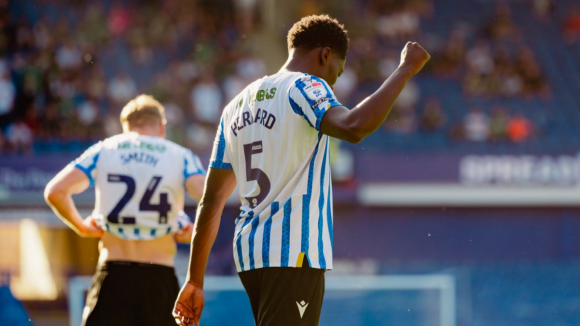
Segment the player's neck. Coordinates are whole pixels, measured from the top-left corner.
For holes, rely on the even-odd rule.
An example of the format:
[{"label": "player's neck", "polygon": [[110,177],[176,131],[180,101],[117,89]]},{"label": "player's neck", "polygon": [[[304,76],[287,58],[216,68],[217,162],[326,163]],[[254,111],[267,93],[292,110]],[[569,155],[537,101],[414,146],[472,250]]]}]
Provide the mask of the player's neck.
[{"label": "player's neck", "polygon": [[157,130],[153,130],[152,128],[135,128],[128,130],[128,133],[134,132],[141,136],[145,136],[162,137]]},{"label": "player's neck", "polygon": [[299,72],[306,73],[312,75],[318,75],[317,70],[313,64],[313,60],[309,56],[312,54],[299,54],[294,49],[289,52],[288,59],[285,64],[281,67],[280,72]]}]

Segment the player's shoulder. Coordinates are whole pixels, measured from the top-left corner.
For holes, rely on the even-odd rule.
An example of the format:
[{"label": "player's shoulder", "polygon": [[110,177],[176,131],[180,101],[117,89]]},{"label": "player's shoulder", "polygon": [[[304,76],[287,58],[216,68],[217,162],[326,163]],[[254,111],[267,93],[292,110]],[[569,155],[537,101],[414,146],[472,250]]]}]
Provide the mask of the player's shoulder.
[{"label": "player's shoulder", "polygon": [[308,74],[304,73],[294,79],[293,87],[294,87],[302,91],[307,92],[313,89],[329,89],[328,84],[322,78]]}]

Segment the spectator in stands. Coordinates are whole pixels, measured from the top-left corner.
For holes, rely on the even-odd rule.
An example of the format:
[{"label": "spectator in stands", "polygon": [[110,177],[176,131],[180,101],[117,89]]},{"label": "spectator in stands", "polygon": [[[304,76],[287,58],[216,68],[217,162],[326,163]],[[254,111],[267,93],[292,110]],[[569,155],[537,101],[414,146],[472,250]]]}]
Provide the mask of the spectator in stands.
[{"label": "spectator in stands", "polygon": [[376,29],[378,33],[392,40],[410,39],[418,33],[420,26],[420,18],[417,12],[407,7],[403,7],[402,9],[392,13],[380,16],[376,21]]},{"label": "spectator in stands", "polygon": [[445,116],[443,111],[441,107],[439,99],[436,97],[431,97],[426,101],[420,121],[420,129],[424,132],[431,133],[440,130],[443,126],[445,122]]},{"label": "spectator in stands", "polygon": [[345,67],[342,75],[337,81],[334,86],[334,93],[337,94],[339,101],[344,104],[347,104],[351,102],[351,95],[355,90],[358,83],[358,79],[356,74],[354,70],[349,67]]},{"label": "spectator in stands", "polygon": [[252,54],[240,58],[237,64],[237,71],[238,75],[245,79],[247,84],[248,83],[258,78],[263,77],[266,73],[266,68],[265,64],[261,58],[256,55],[257,54],[252,53]]},{"label": "spectator in stands", "polygon": [[467,52],[466,61],[468,69],[478,74],[484,75],[488,75],[492,73],[495,67],[494,64],[494,60],[491,51],[490,44],[482,40],[478,40],[473,48]]},{"label": "spectator in stands", "polygon": [[489,139],[494,142],[497,142],[505,140],[507,136],[507,132],[508,122],[509,117],[506,111],[503,107],[499,106],[492,109],[492,112],[489,125]]},{"label": "spectator in stands", "polygon": [[111,100],[117,105],[127,102],[133,98],[137,95],[137,85],[129,75],[125,73],[120,73],[110,81],[108,88],[108,95]]},{"label": "spectator in stands", "polygon": [[455,76],[458,72],[464,60],[467,49],[466,44],[466,39],[464,31],[462,29],[456,28],[451,33],[441,52],[439,52],[435,59],[433,66],[436,73],[443,75]]},{"label": "spectator in stands", "polygon": [[386,125],[387,129],[393,132],[400,134],[406,134],[406,135],[415,133],[417,126],[417,122],[415,110],[414,106],[399,106],[393,108],[386,121]]},{"label": "spectator in stands", "polygon": [[473,108],[465,117],[464,122],[465,138],[470,141],[477,142],[483,142],[487,140],[489,135],[490,129],[490,125],[489,120],[486,114],[481,109],[477,108]]},{"label": "spectator in stands", "polygon": [[511,141],[515,143],[520,143],[524,142],[529,139],[532,134],[534,126],[533,126],[532,122],[523,115],[521,113],[517,113],[510,119],[507,128],[507,133]]},{"label": "spectator in stands", "polygon": [[7,140],[11,148],[15,151],[19,153],[27,153],[31,149],[33,140],[33,134],[31,130],[24,120],[18,120],[10,125],[7,130]]},{"label": "spectator in stands", "polygon": [[195,85],[190,94],[190,103],[193,108],[194,114],[198,121],[214,126],[216,122],[218,122],[221,114],[222,106],[222,95],[220,90],[213,78],[211,71],[207,71],[201,81]]},{"label": "spectator in stands", "polygon": [[[399,56],[396,52],[392,51],[387,51],[387,52],[381,60],[379,65],[381,76],[382,78],[387,79],[396,69],[399,65]],[[340,77],[337,81],[337,83],[340,79]]]},{"label": "spectator in stands", "polygon": [[107,82],[103,71],[101,66],[97,64],[93,64],[89,73],[90,78],[84,84],[84,91],[89,97],[97,102],[101,105],[103,105],[107,95]]},{"label": "spectator in stands", "polygon": [[569,43],[573,43],[580,39],[580,6],[576,4],[577,5],[572,5],[571,9],[568,12],[568,14],[564,20],[563,33],[565,38]]},{"label": "spectator in stands", "polygon": [[512,20],[511,15],[511,10],[508,4],[501,1],[497,3],[496,11],[494,16],[484,30],[484,34],[489,37],[493,39],[505,39],[512,38],[516,36],[518,31],[516,26]]},{"label": "spectator in stands", "polygon": [[67,40],[62,46],[58,48],[55,59],[60,69],[67,71],[70,70],[75,70],[79,68],[83,61],[83,55],[76,45],[70,40]]},{"label": "spectator in stands", "polygon": [[7,68],[0,68],[0,120],[5,119],[7,115],[11,113],[13,108],[14,102],[16,95],[16,89],[15,85],[10,76],[10,73]]},{"label": "spectator in stands", "polygon": [[536,94],[542,95],[545,97],[549,96],[549,89],[541,70],[540,66],[536,59],[532,50],[527,47],[522,47],[519,51],[517,60],[515,64],[517,70],[523,81],[523,95],[532,96]]},{"label": "spectator in stands", "polygon": [[545,21],[549,19],[552,15],[555,9],[555,5],[554,0],[532,0],[532,9],[537,20],[541,21]]},{"label": "spectator in stands", "polygon": [[224,91],[224,102],[229,102],[244,89],[247,85],[246,79],[242,78],[237,74],[233,74],[226,77],[223,82],[222,87]]},{"label": "spectator in stands", "polygon": [[129,11],[116,1],[110,11],[108,17],[108,23],[109,31],[112,36],[117,36],[122,34],[126,32],[129,27],[130,19],[130,15]]}]

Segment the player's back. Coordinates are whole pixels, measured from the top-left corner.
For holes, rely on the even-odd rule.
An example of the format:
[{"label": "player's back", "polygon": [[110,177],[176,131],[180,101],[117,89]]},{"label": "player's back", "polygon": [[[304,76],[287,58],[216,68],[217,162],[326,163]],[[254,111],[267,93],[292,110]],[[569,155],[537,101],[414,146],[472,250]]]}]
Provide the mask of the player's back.
[{"label": "player's back", "polygon": [[327,84],[319,78],[301,73],[284,72],[262,78],[251,84],[226,107],[221,120],[210,168],[232,168],[235,173],[240,193],[242,215],[237,219],[236,238],[236,264],[239,271],[270,266],[295,266],[301,253],[306,255],[313,267],[330,268],[332,221],[328,137],[320,132],[320,122],[327,109],[339,104]]},{"label": "player's back", "polygon": [[101,227],[118,238],[130,240],[146,240],[158,238],[177,231],[183,222],[179,218],[182,214],[184,203],[184,183],[188,176],[203,172],[199,159],[188,150],[161,137],[145,136],[132,132],[111,137],[93,146],[74,162],[75,166],[84,171],[96,188],[96,201],[93,215]]}]

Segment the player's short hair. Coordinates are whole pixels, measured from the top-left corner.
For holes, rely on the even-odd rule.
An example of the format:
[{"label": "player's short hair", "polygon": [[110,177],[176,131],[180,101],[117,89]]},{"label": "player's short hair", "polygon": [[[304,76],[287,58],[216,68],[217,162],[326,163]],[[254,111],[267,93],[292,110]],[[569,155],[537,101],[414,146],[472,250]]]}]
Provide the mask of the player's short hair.
[{"label": "player's short hair", "polygon": [[335,19],[327,15],[310,15],[303,18],[294,24],[288,33],[287,40],[288,46],[288,50],[293,49],[299,49],[312,50],[318,47],[329,47],[334,52],[343,58],[346,58],[349,40],[347,30]]},{"label": "player's short hair", "polygon": [[143,94],[128,102],[122,110],[120,116],[120,120],[123,130],[127,131],[132,127],[139,127],[147,125],[155,125],[161,122],[165,124],[166,123],[164,107],[150,95]]}]

